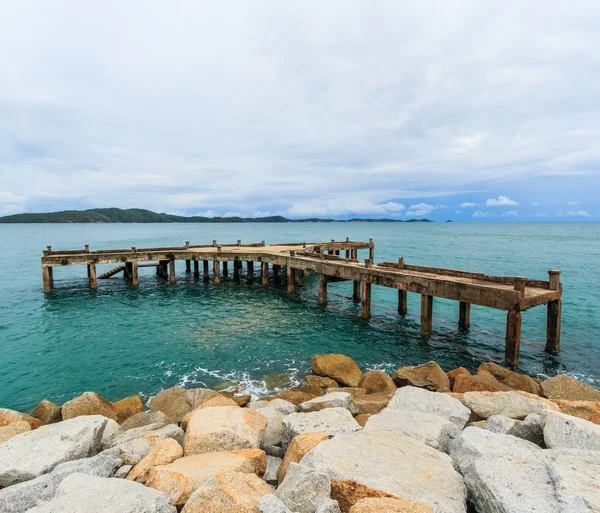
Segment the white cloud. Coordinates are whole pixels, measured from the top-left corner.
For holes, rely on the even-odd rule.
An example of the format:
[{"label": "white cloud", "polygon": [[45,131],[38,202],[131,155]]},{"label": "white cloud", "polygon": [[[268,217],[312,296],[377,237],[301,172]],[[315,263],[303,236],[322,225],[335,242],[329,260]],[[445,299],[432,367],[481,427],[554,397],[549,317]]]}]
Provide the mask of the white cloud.
[{"label": "white cloud", "polygon": [[488,136],[490,132],[478,132],[465,136],[461,136],[456,139],[456,143],[452,151],[459,153],[463,153],[479,148],[481,144]]},{"label": "white cloud", "polygon": [[295,204],[284,212],[284,215],[289,215],[293,217],[333,216],[348,215],[354,214],[359,215],[398,215],[406,208],[403,204],[391,201],[375,203],[367,199],[356,196],[329,198],[323,201],[314,200],[310,200]]},{"label": "white cloud", "polygon": [[216,217],[219,215],[213,210],[206,210],[208,211],[196,213],[198,214],[195,215],[202,217],[206,217],[213,218],[211,217]]},{"label": "white cloud", "polygon": [[459,205],[459,208],[471,208],[479,206],[478,203],[470,202],[464,202]]},{"label": "white cloud", "polygon": [[565,214],[565,216],[574,217],[591,217],[589,213],[587,211],[583,210],[578,210],[574,211],[572,210],[568,210]]},{"label": "white cloud", "polygon": [[487,200],[485,206],[488,207],[512,206],[517,206],[520,204],[506,196],[501,195],[497,199],[491,198]]},{"label": "white cloud", "polygon": [[519,215],[516,211],[512,210],[507,212],[501,215],[504,217],[518,217]]},{"label": "white cloud", "polygon": [[567,205],[571,206],[575,206],[580,204],[580,202],[574,201],[570,201],[566,203]]},{"label": "white cloud", "polygon": [[460,210],[455,210],[454,213],[456,214],[460,214],[463,212]]},{"label": "white cloud", "polygon": [[405,215],[408,216],[422,216],[427,215],[436,208],[434,205],[423,203],[418,203],[420,204],[411,205]]},{"label": "white cloud", "polygon": [[488,212],[484,212],[477,210],[472,215],[472,217],[476,218],[489,217],[491,214]]},{"label": "white cloud", "polygon": [[223,217],[242,217],[242,214],[239,212],[228,212],[224,214],[223,213]]}]

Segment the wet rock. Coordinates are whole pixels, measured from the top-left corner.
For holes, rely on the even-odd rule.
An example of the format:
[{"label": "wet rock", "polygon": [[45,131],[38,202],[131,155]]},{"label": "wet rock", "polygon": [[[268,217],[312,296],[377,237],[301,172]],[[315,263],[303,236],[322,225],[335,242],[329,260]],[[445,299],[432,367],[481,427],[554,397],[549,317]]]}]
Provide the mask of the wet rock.
[{"label": "wet rock", "polygon": [[416,503],[407,499],[385,498],[367,498],[359,500],[350,510],[349,513],[430,513],[434,513],[432,509],[425,505]]},{"label": "wet rock", "polygon": [[367,395],[380,393],[391,394],[395,393],[397,388],[393,381],[385,372],[378,370],[372,370],[366,372],[362,375],[358,385],[359,388],[364,388]]},{"label": "wet rock", "polygon": [[299,463],[304,456],[306,454],[320,443],[328,439],[327,433],[323,432],[308,432],[296,436],[290,443],[281,465],[277,472],[277,477],[279,484],[284,480],[287,469],[290,463]]},{"label": "wet rock", "polygon": [[384,392],[380,393],[375,393],[362,396],[354,399],[354,405],[356,406],[358,414],[376,414],[385,409],[394,395]]},{"label": "wet rock", "polygon": [[342,392],[338,392],[336,393],[328,393],[323,396],[314,398],[309,401],[302,403],[298,406],[298,410],[305,413],[310,412],[319,411],[326,408],[345,408],[353,415],[357,414],[358,410],[354,403],[350,394]]},{"label": "wet rock", "polygon": [[96,415],[101,415],[115,421],[118,419],[118,411],[110,402],[94,392],[86,392],[81,395],[63,404],[62,409],[62,419],[67,420],[81,416]]},{"label": "wet rock", "polygon": [[340,354],[326,354],[322,355],[315,355],[312,360],[312,369],[314,374],[321,376],[328,377],[334,380],[339,384],[351,387],[357,387],[362,375],[362,372],[354,360],[347,356]]},{"label": "wet rock", "polygon": [[484,429],[497,433],[505,434],[517,437],[531,442],[541,446],[544,443],[543,430],[540,422],[542,418],[537,414],[530,414],[522,421],[509,418],[501,415],[491,416],[485,424]]},{"label": "wet rock", "polygon": [[49,400],[43,399],[34,409],[31,413],[31,416],[40,420],[44,424],[49,424],[58,422],[62,420],[61,412],[61,408],[57,405]]},{"label": "wet rock", "polygon": [[224,471],[213,476],[193,494],[183,508],[182,513],[205,513],[209,512],[230,513],[259,513],[258,505],[263,496],[274,493],[272,488],[256,475],[231,471]]},{"label": "wet rock", "polygon": [[263,476],[263,480],[269,484],[273,486],[277,486],[278,482],[277,473],[282,463],[282,458],[275,457],[267,455],[267,464],[265,472]]},{"label": "wet rock", "polygon": [[494,415],[502,415],[510,418],[522,420],[528,415],[532,413],[540,414],[544,411],[548,409],[558,410],[559,408],[553,403],[537,396],[520,392],[468,392],[464,394],[464,403],[476,414],[485,419]]},{"label": "wet rock", "polygon": [[331,483],[328,475],[317,471],[312,468],[295,463],[291,463],[288,468],[285,478],[278,488],[275,494],[290,510],[300,513],[315,513],[319,504],[330,498],[331,488]]},{"label": "wet rock", "polygon": [[9,440],[15,436],[26,432],[31,431],[31,425],[26,421],[19,421],[11,423],[5,426],[0,426],[0,445]]},{"label": "wet rock", "polygon": [[61,463],[95,455],[101,448],[102,435],[107,422],[106,418],[99,416],[87,416],[41,427],[33,431],[23,433],[12,438],[0,446],[0,486],[7,486],[29,480],[49,472]]},{"label": "wet rock", "polygon": [[262,513],[292,513],[282,501],[272,494],[268,494],[263,496],[259,502],[258,506],[258,510]]},{"label": "wet rock", "polygon": [[229,406],[230,407],[211,407],[197,410],[189,420],[184,447],[185,454],[189,455],[222,450],[230,450],[259,448],[268,422],[264,416],[249,409]]},{"label": "wet rock", "polygon": [[292,439],[296,436],[302,433],[315,432],[324,432],[331,436],[339,433],[357,431],[361,429],[347,409],[343,408],[327,408],[320,411],[308,413],[294,413],[286,416],[283,420],[284,431],[282,447],[287,448]]},{"label": "wet rock", "polygon": [[431,361],[425,364],[417,366],[410,366],[404,367],[394,372],[392,376],[393,381],[398,387],[411,386],[420,388],[424,388],[431,391],[450,391],[450,382],[448,377],[436,362]]},{"label": "wet rock", "polygon": [[121,428],[125,431],[153,424],[159,424],[163,426],[176,423],[172,419],[162,412],[142,412],[134,415],[121,423]]},{"label": "wet rock", "polygon": [[150,411],[153,412],[161,411],[178,423],[182,422],[185,415],[195,409],[203,403],[220,395],[213,390],[201,388],[191,389],[185,389],[176,386],[159,392],[150,402]]},{"label": "wet rock", "polygon": [[284,389],[288,389],[292,385],[292,381],[291,376],[287,373],[282,373],[278,374],[272,374],[266,375],[262,377],[262,381],[269,392]]},{"label": "wet rock", "polygon": [[110,479],[92,476],[80,473],[75,473],[65,478],[58,487],[57,492],[54,498],[31,509],[28,513],[105,513],[111,511],[122,513],[176,513],[175,507],[171,505],[165,495],[134,482],[120,479]]},{"label": "wet rock", "polygon": [[465,426],[471,415],[471,411],[460,402],[449,394],[441,394],[414,387],[409,386],[398,389],[388,406],[389,409],[393,409],[431,414],[447,419],[461,429]]},{"label": "wet rock", "polygon": [[144,484],[152,467],[160,465],[166,465],[183,456],[183,449],[178,442],[171,438],[167,438],[157,443],[146,457],[143,458],[131,471],[128,476],[128,479]]},{"label": "wet rock", "polygon": [[471,376],[471,374],[469,370],[463,367],[459,367],[452,370],[446,373],[449,379],[450,383],[450,388],[453,389],[455,382],[456,377],[463,375],[470,376]]},{"label": "wet rock", "polygon": [[475,376],[461,375],[455,377],[453,388],[453,392],[457,393],[476,392],[496,392],[511,391],[511,388],[499,382],[495,377],[488,373],[481,373]]},{"label": "wet rock", "polygon": [[319,376],[311,375],[307,375],[304,379],[308,386],[314,386],[319,387],[324,389],[331,388],[335,388],[339,387],[338,383],[334,380],[328,377]]},{"label": "wet rock", "polygon": [[501,383],[515,390],[519,390],[537,395],[541,395],[541,384],[536,380],[526,375],[512,371],[492,362],[483,362],[478,369],[478,374],[486,373],[491,375]]},{"label": "wet rock", "polygon": [[557,376],[550,378],[542,383],[542,392],[544,396],[550,399],[560,399],[576,401],[600,401],[600,391],[566,374],[562,374]]},{"label": "wet rock", "polygon": [[559,407],[561,412],[570,415],[584,419],[596,424],[600,425],[600,402],[588,401],[553,400]]},{"label": "wet rock", "polygon": [[[345,487],[339,486],[335,495],[333,492],[334,483],[341,481],[353,482],[373,490],[396,497],[406,498],[429,506],[437,513],[464,513],[466,509],[466,491],[461,476],[454,469],[449,456],[434,449],[413,438],[388,431],[363,431],[339,435],[318,445],[305,455],[300,463],[321,472],[328,474],[332,480],[332,497],[338,500],[343,511],[343,503],[353,505],[352,497],[345,498]],[[348,487],[349,494],[353,488]]]},{"label": "wet rock", "polygon": [[[541,414],[541,422],[543,429],[544,440],[548,448],[567,448],[587,450],[600,451],[600,426],[579,418],[554,411],[546,410]],[[600,452],[598,456],[600,459]]]},{"label": "wet rock", "polygon": [[247,473],[254,473],[262,477],[266,469],[267,462],[266,455],[261,449],[247,449],[238,451],[225,451],[199,454],[180,458],[167,465],[154,466],[149,470],[148,477],[145,484],[166,494],[174,505],[182,505],[186,503],[195,490],[201,487],[209,478],[218,473],[228,470]]},{"label": "wet rock", "polygon": [[6,426],[13,423],[23,421],[27,422],[30,426],[32,430],[38,428],[43,425],[42,421],[34,417],[12,410],[4,408],[0,408],[0,427]]},{"label": "wet rock", "polygon": [[138,395],[135,395],[125,398],[113,403],[113,405],[117,411],[118,417],[117,421],[121,423],[134,415],[139,413],[144,412],[144,407],[141,399]]},{"label": "wet rock", "polygon": [[238,396],[233,396],[233,401],[240,407],[244,407],[248,405],[250,402],[252,398],[252,396],[248,394],[244,395]]}]

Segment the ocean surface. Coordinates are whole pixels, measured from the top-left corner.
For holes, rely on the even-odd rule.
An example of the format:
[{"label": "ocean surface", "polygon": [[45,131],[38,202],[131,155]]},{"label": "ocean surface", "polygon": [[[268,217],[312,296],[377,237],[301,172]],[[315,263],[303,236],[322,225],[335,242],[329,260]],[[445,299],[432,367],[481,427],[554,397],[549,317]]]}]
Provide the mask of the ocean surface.
[{"label": "ocean surface", "polygon": [[[258,278],[253,286],[225,279],[219,288],[185,274],[185,262],[177,262],[177,282],[174,286],[156,277],[153,268],[140,269],[140,288],[132,289],[121,275],[99,282],[98,291],[89,290],[84,266],[54,268],[55,288],[51,294],[43,295],[40,258],[46,244],[58,249],[76,249],[90,243],[91,249],[170,246],[211,243],[214,238],[223,243],[260,242],[327,241],[331,239],[375,240],[375,261],[395,261],[403,255],[408,263],[449,267],[501,275],[520,275],[547,280],[547,269],[562,269],[563,292],[562,354],[553,357],[544,352],[546,307],[540,307],[524,312],[520,370],[542,378],[564,372],[600,387],[600,223],[529,224],[395,223],[304,223],[298,224],[206,224],[0,225],[0,406],[27,412],[45,397],[60,404],[85,391],[95,391],[113,401],[138,392],[146,400],[160,390],[174,385],[212,387],[226,380],[255,395],[271,393],[262,376],[284,373],[295,383],[310,371],[310,358],[317,353],[341,352],[352,356],[364,369],[377,368],[392,372],[399,367],[436,360],[446,371],[461,365],[475,371],[481,361],[503,361],[506,312],[472,306],[470,333],[457,331],[458,302],[434,299],[434,335],[426,341],[419,336],[419,297],[409,293],[409,315],[403,319],[396,314],[397,292],[374,286],[371,322],[360,320],[360,307],[350,301],[351,283],[330,284],[328,307],[319,308],[317,278],[308,279],[292,298],[285,293],[285,285],[263,289]],[[108,265],[98,267],[98,275],[113,267]]]}]

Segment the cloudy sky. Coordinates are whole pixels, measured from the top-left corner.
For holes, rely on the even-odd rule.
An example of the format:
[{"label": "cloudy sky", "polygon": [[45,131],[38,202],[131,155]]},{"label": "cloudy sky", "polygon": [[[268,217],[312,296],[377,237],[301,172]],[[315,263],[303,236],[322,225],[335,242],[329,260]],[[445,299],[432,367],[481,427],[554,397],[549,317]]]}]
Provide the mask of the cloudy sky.
[{"label": "cloudy sky", "polygon": [[256,216],[278,214],[294,217],[422,217],[471,221],[600,220],[600,1],[446,1],[228,1],[18,1],[3,3],[0,30],[0,214],[114,206],[187,214]]}]

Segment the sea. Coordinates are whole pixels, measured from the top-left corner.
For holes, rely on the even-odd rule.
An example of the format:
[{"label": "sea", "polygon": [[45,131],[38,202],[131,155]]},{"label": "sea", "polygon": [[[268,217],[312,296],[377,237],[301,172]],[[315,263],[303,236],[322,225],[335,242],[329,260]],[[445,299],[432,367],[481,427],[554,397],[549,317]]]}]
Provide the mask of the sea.
[{"label": "sea", "polygon": [[[408,263],[453,268],[499,275],[523,275],[533,279],[547,279],[548,269],[562,269],[563,298],[562,351],[557,357],[545,353],[546,306],[524,312],[520,371],[542,379],[564,372],[600,388],[600,223],[367,223],[187,224],[0,224],[0,407],[28,412],[44,397],[60,404],[84,392],[92,390],[113,401],[137,393],[146,401],[162,389],[178,385],[186,387],[236,387],[238,391],[257,397],[300,382],[310,372],[312,356],[319,353],[343,353],[353,357],[363,369],[381,369],[390,373],[399,368],[435,360],[447,371],[462,365],[474,372],[482,361],[503,362],[506,312],[472,306],[470,332],[457,331],[458,302],[434,299],[434,336],[423,340],[419,333],[420,296],[408,293],[409,313],[404,319],[397,314],[397,292],[374,285],[372,293],[372,320],[360,319],[360,306],[351,301],[352,283],[330,283],[328,307],[319,307],[317,278],[311,276],[289,297],[284,284],[263,289],[258,278],[250,285],[227,278],[217,287],[185,273],[185,262],[177,262],[177,284],[170,284],[157,277],[153,268],[140,269],[140,288],[132,288],[121,274],[100,282],[97,290],[89,290],[85,265],[54,269],[55,286],[51,294],[43,294],[40,259],[43,248],[78,249],[89,243],[91,249],[170,246],[181,246],[188,240],[193,244],[252,242],[282,243],[339,240],[375,240],[375,261],[396,261],[402,255]],[[98,275],[114,266],[98,266]]]}]

